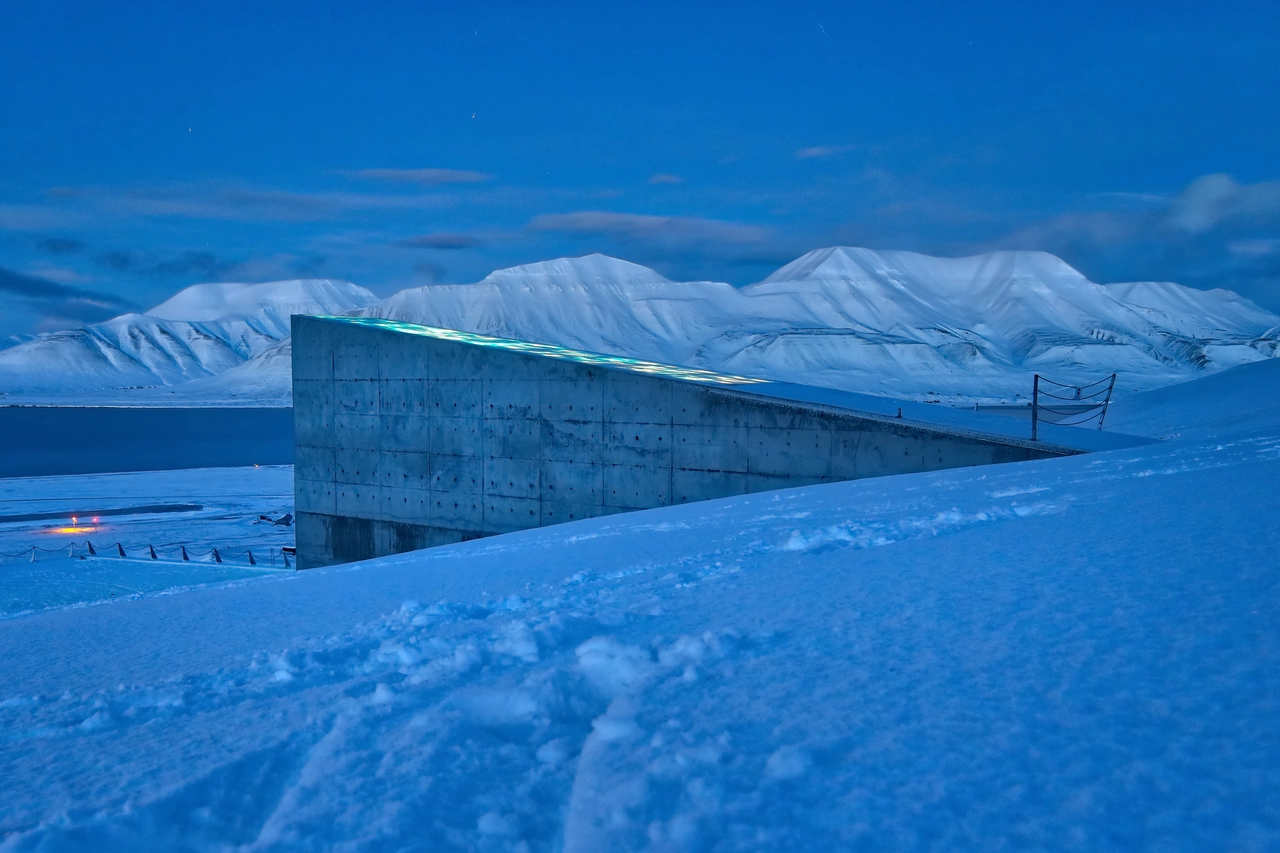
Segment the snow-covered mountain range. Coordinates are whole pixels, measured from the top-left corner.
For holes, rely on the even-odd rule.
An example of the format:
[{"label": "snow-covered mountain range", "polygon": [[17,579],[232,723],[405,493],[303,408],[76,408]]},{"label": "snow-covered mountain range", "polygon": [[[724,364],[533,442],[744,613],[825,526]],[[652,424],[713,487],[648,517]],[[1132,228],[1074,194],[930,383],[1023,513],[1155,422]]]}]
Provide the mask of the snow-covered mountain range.
[{"label": "snow-covered mountain range", "polygon": [[957,403],[1009,401],[1028,394],[1032,372],[1085,382],[1118,371],[1125,392],[1159,387],[1280,354],[1280,318],[1227,290],[1200,291],[1172,283],[1096,284],[1055,256],[1038,252],[999,252],[963,258],[939,258],[913,253],[834,247],[808,253],[757,284],[741,288],[718,282],[675,282],[648,268],[601,255],[565,258],[496,271],[478,283],[410,288],[379,303],[364,289],[341,282],[288,282],[265,285],[199,285],[143,315],[128,315],[97,327],[40,338],[0,352],[0,389],[14,397],[133,385],[166,386],[125,393],[134,402],[215,402],[288,404],[289,392],[288,314],[344,311],[862,392]]},{"label": "snow-covered mountain range", "polygon": [[1226,290],[1202,291],[1171,283],[1097,285],[1054,255],[1037,252],[1000,252],[952,260],[912,253],[835,248],[812,251],[760,282],[740,289],[718,282],[672,282],[651,269],[598,255],[499,270],[477,284],[432,286],[404,291],[360,313],[836,388],[911,398],[977,402],[1027,395],[1034,372],[1087,381],[1118,371],[1128,390],[1150,389],[1280,353],[1280,318]]},{"label": "snow-covered mountain range", "polygon": [[296,280],[259,284],[216,283],[191,286],[144,314],[128,314],[80,329],[41,335],[0,351],[0,398],[19,401],[49,399],[67,402],[120,394],[125,390],[183,387],[195,380],[223,375],[229,370],[261,358],[263,364],[275,364],[269,352],[288,337],[292,313],[337,313],[377,303],[377,298],[366,289],[347,282],[324,280]]}]

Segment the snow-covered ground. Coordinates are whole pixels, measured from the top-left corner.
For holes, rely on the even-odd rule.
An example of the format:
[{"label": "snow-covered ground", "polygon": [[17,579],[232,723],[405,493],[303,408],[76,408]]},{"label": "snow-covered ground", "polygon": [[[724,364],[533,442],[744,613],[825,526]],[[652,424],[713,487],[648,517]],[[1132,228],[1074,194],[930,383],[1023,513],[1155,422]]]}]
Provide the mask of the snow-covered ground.
[{"label": "snow-covered ground", "polygon": [[[1157,438],[1175,438],[1198,439],[1232,436],[1267,430],[1280,423],[1280,358],[1246,365],[1191,382],[1134,395],[1123,395],[1116,400],[1107,416],[1106,428],[1117,432],[1139,434]],[[1197,407],[1189,414],[1188,406],[1194,403]]]},{"label": "snow-covered ground", "polygon": [[652,269],[601,255],[566,258],[500,270],[473,284],[435,285],[403,291],[377,304],[369,292],[345,282],[301,281],[253,285],[197,285],[144,315],[129,315],[84,330],[43,336],[0,352],[0,393],[9,401],[149,405],[290,405],[291,354],[287,340],[289,313],[357,313],[791,382],[894,397],[968,405],[1026,400],[1035,371],[1063,381],[1089,382],[1118,371],[1121,388],[1129,392],[1165,386],[1280,354],[1280,318],[1227,290],[1202,291],[1163,281],[1098,285],[1053,255],[1039,252],[998,252],[966,258],[939,258],[913,253],[838,247],[808,253],[757,284],[738,289],[724,282],[673,282]]},{"label": "snow-covered ground", "polygon": [[1274,361],[1134,399],[1128,427],[1182,436],[1147,446],[1061,459],[833,484],[596,519],[329,569],[274,575],[0,621],[0,850],[209,849],[706,850],[878,849],[1275,850],[1280,840],[1280,589],[1280,414],[1256,383],[1277,388]]},{"label": "snow-covered ground", "polygon": [[[239,578],[255,577],[273,569],[285,569],[281,547],[293,545],[293,528],[261,522],[261,514],[276,519],[293,511],[292,466],[269,466],[49,477],[0,479],[0,619],[44,608],[90,603]],[[145,512],[102,515],[95,520],[94,513],[141,508]],[[16,521],[17,516],[57,514],[55,518]],[[217,548],[223,563],[216,563],[210,551]],[[86,542],[93,544],[97,557],[90,557]],[[248,552],[254,552],[256,567],[248,563]],[[126,559],[120,559],[117,544],[125,549]],[[156,549],[157,561],[150,558],[149,546]],[[191,560],[181,560],[183,546]]]}]

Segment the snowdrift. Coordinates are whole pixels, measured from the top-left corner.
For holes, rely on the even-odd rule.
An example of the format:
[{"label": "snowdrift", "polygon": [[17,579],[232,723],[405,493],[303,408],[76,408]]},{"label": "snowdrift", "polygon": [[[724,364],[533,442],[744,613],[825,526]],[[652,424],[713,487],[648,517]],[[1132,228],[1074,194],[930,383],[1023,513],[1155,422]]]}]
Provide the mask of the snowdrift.
[{"label": "snowdrift", "polygon": [[[0,620],[0,767],[5,768],[0,827],[4,849],[507,850],[1272,850],[1280,848],[1280,678],[1280,607],[1274,558],[1279,541],[1280,421],[1274,408],[1229,440],[1179,439],[1078,457],[847,482],[600,518],[345,566],[193,588]],[[1185,433],[1222,399],[1218,380],[1280,365],[1276,360],[1165,390],[1145,416]]]}]

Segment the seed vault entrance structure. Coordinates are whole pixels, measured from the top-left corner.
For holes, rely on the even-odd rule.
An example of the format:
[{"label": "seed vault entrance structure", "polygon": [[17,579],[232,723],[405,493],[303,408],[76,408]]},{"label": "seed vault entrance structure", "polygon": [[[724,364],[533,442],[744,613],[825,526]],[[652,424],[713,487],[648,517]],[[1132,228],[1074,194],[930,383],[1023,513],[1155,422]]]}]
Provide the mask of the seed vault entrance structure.
[{"label": "seed vault entrance structure", "polygon": [[873,398],[374,318],[294,316],[292,328],[296,521],[299,567],[325,566],[591,517],[783,488],[884,475],[1025,460],[1075,453],[1076,449],[910,419],[841,405]]}]

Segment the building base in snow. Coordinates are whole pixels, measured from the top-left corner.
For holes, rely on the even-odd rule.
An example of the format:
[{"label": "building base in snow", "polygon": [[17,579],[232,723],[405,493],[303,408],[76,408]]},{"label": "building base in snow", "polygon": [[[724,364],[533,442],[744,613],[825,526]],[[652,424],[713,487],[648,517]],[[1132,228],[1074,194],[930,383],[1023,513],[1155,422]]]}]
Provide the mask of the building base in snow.
[{"label": "building base in snow", "polygon": [[372,318],[293,317],[293,390],[296,446],[295,480],[299,567],[325,566],[592,517],[791,487],[903,473],[1028,460],[1075,453],[1087,448],[1014,437],[1001,417],[951,413],[949,424],[921,420],[942,413],[923,404],[888,406],[888,400]]}]

